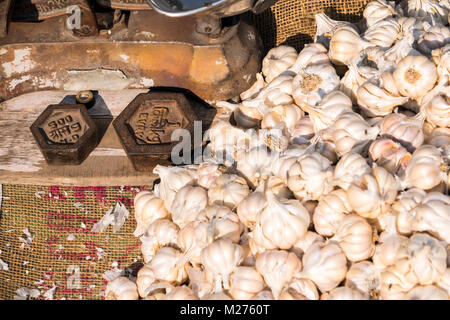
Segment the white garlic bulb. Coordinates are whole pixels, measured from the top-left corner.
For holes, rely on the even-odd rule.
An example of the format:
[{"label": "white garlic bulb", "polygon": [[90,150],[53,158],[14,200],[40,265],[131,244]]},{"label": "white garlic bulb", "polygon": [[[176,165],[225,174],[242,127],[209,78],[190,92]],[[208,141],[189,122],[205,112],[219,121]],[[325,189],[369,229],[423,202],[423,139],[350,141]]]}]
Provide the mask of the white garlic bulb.
[{"label": "white garlic bulb", "polygon": [[298,146],[288,149],[284,152],[273,162],[271,167],[272,173],[286,183],[288,178],[288,172],[291,166],[296,162],[297,158],[301,156],[307,152],[307,148],[303,146]]},{"label": "white garlic bulb", "polygon": [[242,233],[244,228],[237,215],[233,212],[226,206],[218,206],[214,205],[212,206],[208,206],[204,211],[205,216],[209,219],[208,233],[212,234],[211,238],[215,240],[220,238],[224,239],[228,239],[236,243],[240,240],[241,233]]},{"label": "white garlic bulb", "polygon": [[248,300],[253,298],[257,294],[265,288],[265,284],[263,278],[257,271],[254,267],[250,267],[240,266],[241,267],[236,267],[230,277],[230,287],[229,292],[233,299],[240,300]]},{"label": "white garlic bulb", "polygon": [[[412,36],[405,36],[398,41],[390,48],[386,50],[380,59],[381,63],[377,63],[384,66],[385,62],[386,64],[387,71],[392,72],[397,68],[397,64],[403,59],[408,56],[412,56],[421,55],[418,51],[414,49],[414,40]],[[395,63],[394,67],[391,63]]]},{"label": "white garlic bulb", "polygon": [[418,46],[420,51],[424,54],[429,55],[431,54],[432,50],[440,48],[444,46],[450,42],[450,28],[446,27],[441,24],[435,24],[437,25],[430,26],[421,36],[418,42]]},{"label": "white garlic bulb", "polygon": [[204,270],[200,267],[191,267],[189,266],[186,268],[189,280],[189,286],[194,294],[198,297],[202,299],[206,296],[213,292],[214,286],[214,282],[213,284],[214,277],[211,273],[206,270]]},{"label": "white garlic bulb", "polygon": [[252,252],[256,253],[265,249],[281,249],[288,250],[305,234],[310,223],[310,217],[309,213],[298,200],[277,199],[272,192],[266,192],[267,201],[267,205],[257,218],[254,230],[252,232],[252,237],[249,242]]},{"label": "white garlic bulb", "polygon": [[426,195],[426,194],[423,190],[416,188],[413,188],[401,193],[398,197],[395,203],[393,203],[392,208],[397,216],[396,220],[396,224],[398,232],[405,235],[409,235],[412,231],[412,222],[415,217],[415,208],[422,202]]},{"label": "white garlic bulb", "polygon": [[294,129],[296,125],[304,115],[301,109],[294,104],[289,105],[285,105],[277,106],[271,109],[269,113],[265,114],[261,122],[261,129],[277,129],[286,130],[289,132]]},{"label": "white garlic bulb", "polygon": [[184,282],[187,278],[186,268],[187,264],[183,262],[183,254],[178,250],[174,248],[170,247],[164,247],[159,249],[156,254],[153,258],[149,263],[149,267],[153,270],[155,278],[159,280],[167,282],[173,284],[180,284]]},{"label": "white garlic bulb", "polygon": [[143,191],[138,193],[134,200],[134,213],[137,224],[137,226],[133,234],[137,237],[143,234],[146,230],[150,224],[159,219],[163,219],[169,216],[170,212],[166,208],[163,200],[155,196],[152,192],[147,191]]},{"label": "white garlic bulb", "polygon": [[156,280],[153,270],[147,265],[145,265],[138,271],[137,276],[136,284],[137,286],[138,292],[141,298],[145,298],[150,292],[151,286]]},{"label": "white garlic bulb", "polygon": [[428,190],[438,185],[446,176],[445,172],[441,171],[442,158],[438,149],[430,145],[423,145],[414,152],[410,161],[405,171],[404,185],[408,187],[415,187],[424,190]]},{"label": "white garlic bulb", "polygon": [[340,224],[342,220],[346,215],[352,211],[351,207],[348,200],[346,191],[342,189],[337,189],[328,194],[329,195],[322,196],[317,207],[315,209],[313,217],[314,228],[316,232],[323,236],[330,236],[334,235]]},{"label": "white garlic bulb", "polygon": [[371,46],[375,46],[373,44],[362,39],[359,35],[357,31],[350,27],[346,26],[337,29],[334,33],[331,39],[329,49],[329,56],[332,62],[337,65],[348,65],[351,61],[354,58],[363,50]]},{"label": "white garlic bulb", "polygon": [[366,295],[363,295],[360,291],[346,287],[337,287],[328,292],[327,292],[323,294],[322,293],[321,300],[366,300],[368,299]]},{"label": "white garlic bulb", "polygon": [[329,64],[319,64],[317,65],[311,65],[301,70],[295,77],[292,82],[293,90],[292,95],[297,105],[302,107],[302,104],[307,104],[313,106],[317,105],[324,97],[328,93],[338,88],[340,81],[339,77],[336,73],[334,67]]},{"label": "white garlic bulb", "polygon": [[222,173],[220,170],[218,165],[214,163],[203,162],[198,166],[197,171],[198,178],[197,181],[198,185],[206,189],[208,189],[211,185]]},{"label": "white garlic bulb", "polygon": [[307,279],[300,279],[294,278],[287,286],[280,295],[279,300],[319,300],[319,295],[318,291],[316,287],[312,281]]},{"label": "white garlic bulb", "polygon": [[370,81],[366,81],[363,85],[361,85],[357,91],[357,101],[362,110],[367,116],[371,117],[380,116],[384,116],[391,113],[395,107],[403,104],[407,102],[409,98],[400,96],[395,96],[390,93],[386,90],[380,87],[374,83]]},{"label": "white garlic bulb", "polygon": [[417,284],[417,279],[411,271],[411,262],[407,259],[397,260],[396,264],[389,267],[381,272],[381,282],[380,295],[381,299],[386,300],[396,300],[400,299],[410,290]]},{"label": "white garlic bulb", "polygon": [[208,191],[209,204],[225,205],[231,208],[236,207],[250,192],[249,188],[246,182],[243,178],[233,174],[223,174],[222,176],[218,177],[210,187]]},{"label": "white garlic bulb", "polygon": [[447,293],[450,297],[450,269],[448,266],[446,270],[437,283],[438,286],[443,289],[446,290]]},{"label": "white garlic bulb", "polygon": [[299,239],[296,244],[292,247],[290,251],[295,252],[300,259],[302,256],[309,248],[313,243],[318,242],[324,243],[324,241],[325,241],[323,237],[317,233],[312,231],[307,231],[304,235],[304,236]]},{"label": "white garlic bulb", "polygon": [[260,292],[251,300],[274,300],[274,297],[271,291],[269,290],[264,290]]},{"label": "white garlic bulb", "polygon": [[314,40],[314,43],[319,43],[323,45],[328,48],[329,46],[330,38],[338,28],[345,26],[353,28],[357,31],[357,28],[351,22],[333,20],[324,13],[315,13],[316,28],[316,32]]},{"label": "white garlic bulb", "polygon": [[301,262],[294,253],[280,250],[268,250],[258,255],[255,266],[257,271],[263,276],[265,282],[271,289],[273,295],[277,300],[282,290],[291,280],[301,268],[302,264]]},{"label": "white garlic bulb", "polygon": [[284,73],[291,73],[295,75],[308,66],[315,65],[330,64],[329,58],[327,54],[327,49],[323,44],[314,42],[315,43],[307,43],[298,55],[296,60],[294,64]]},{"label": "white garlic bulb", "polygon": [[228,240],[223,239],[219,239],[210,244],[202,250],[201,259],[202,263],[207,271],[214,275],[215,279],[215,292],[222,291],[222,284],[224,289],[229,289],[229,276],[238,265],[242,262],[244,253],[242,248],[239,245],[235,244]]},{"label": "white garlic bulb", "polygon": [[424,285],[430,285],[438,281],[446,270],[447,266],[446,262],[447,256],[447,250],[438,240],[426,234],[419,233],[415,233],[409,240],[408,250],[411,257],[410,259],[411,263],[411,270],[415,275],[419,284]]},{"label": "white garlic bulb", "polygon": [[384,49],[389,49],[400,36],[401,27],[394,18],[386,18],[377,22],[373,24],[364,32],[363,39]]},{"label": "white garlic bulb", "polygon": [[366,174],[362,175],[362,180],[360,184],[353,183],[348,189],[347,193],[350,204],[356,213],[365,218],[375,218],[389,210],[389,205],[394,202],[400,186],[395,177],[390,174],[382,167],[376,167],[372,169],[372,175]]},{"label": "white garlic bulb", "polygon": [[411,158],[411,154],[400,144],[390,139],[386,138],[379,138],[370,145],[369,150],[370,159],[387,170],[390,174],[399,174],[403,173],[409,162]]},{"label": "white garlic bulb", "polygon": [[336,153],[341,156],[350,151],[360,152],[369,142],[369,141],[375,139],[378,134],[379,130],[377,127],[371,127],[359,114],[352,112],[345,112],[340,114],[330,129],[332,139],[336,147]]},{"label": "white garlic bulb", "polygon": [[339,283],[345,278],[347,270],[347,261],[345,255],[342,250],[337,244],[331,243],[326,244],[319,242],[314,242],[308,249],[302,257],[303,269],[296,277],[299,278],[305,278],[313,281],[321,292],[329,291],[338,286]]},{"label": "white garlic bulb", "polygon": [[199,299],[189,287],[185,285],[181,285],[183,286],[178,286],[172,289],[164,298],[164,300],[199,300]]},{"label": "white garlic bulb", "polygon": [[164,205],[167,210],[170,210],[176,192],[180,189],[186,185],[190,185],[194,184],[197,177],[195,170],[192,170],[181,167],[169,167],[158,165],[154,168],[153,173],[158,175],[160,177],[161,181],[158,186],[159,195],[158,196],[164,201]]},{"label": "white garlic bulb", "polygon": [[372,258],[374,265],[381,269],[391,266],[396,264],[396,262],[402,259],[408,258],[409,254],[408,249],[408,238],[404,236],[399,235],[395,233],[384,232],[380,234],[379,243],[376,245],[375,252]]},{"label": "white garlic bulb", "polygon": [[267,83],[269,83],[275,78],[283,72],[289,69],[295,62],[297,58],[297,51],[293,48],[289,46],[282,45],[277,47],[270,49],[267,54],[264,58],[262,62],[262,72],[265,77]]},{"label": "white garlic bulb", "polygon": [[430,285],[428,286],[418,286],[409,291],[409,292],[402,297],[402,299],[407,300],[448,300],[450,299],[448,294],[443,290],[442,289],[435,286]]},{"label": "white garlic bulb", "polygon": [[251,228],[255,225],[258,214],[264,209],[267,203],[266,197],[264,193],[264,184],[261,184],[256,190],[245,197],[238,205],[236,210],[239,218],[242,223],[246,226]]},{"label": "white garlic bulb", "polygon": [[365,174],[371,174],[371,169],[366,160],[359,153],[353,152],[346,152],[340,159],[336,165],[334,172],[334,183],[342,189],[347,190],[350,185],[354,182],[357,184],[361,182],[361,177]]},{"label": "white garlic bulb", "polygon": [[373,25],[379,21],[392,16],[396,15],[395,5],[394,1],[377,0],[373,1],[370,1],[365,8],[363,12],[363,16],[366,21],[366,25],[369,27]]},{"label": "white garlic bulb", "polygon": [[347,273],[346,278],[345,286],[354,289],[358,290],[363,293],[363,294],[372,298],[378,298],[379,292],[381,285],[380,276],[380,269],[375,266],[372,262],[368,261],[363,261],[356,263],[352,264]]},{"label": "white garlic bulb", "polygon": [[303,145],[308,144],[310,139],[314,137],[315,132],[313,124],[309,117],[310,116],[304,116],[303,118],[298,121],[295,127],[291,130],[290,131],[290,137],[291,135],[290,142],[294,145]]},{"label": "white garlic bulb", "polygon": [[208,198],[206,190],[200,187],[189,186],[185,186],[179,190],[176,194],[171,207],[172,217],[173,222],[179,226],[180,228],[184,227],[187,223],[192,222],[198,219],[203,209],[207,206],[208,202]]},{"label": "white garlic bulb", "polygon": [[398,62],[397,66],[393,74],[394,81],[399,92],[403,95],[413,99],[417,99],[423,96],[433,88],[438,78],[436,67],[434,63],[426,57],[421,55],[409,55]]},{"label": "white garlic bulb", "polygon": [[354,214],[349,214],[342,219],[334,235],[330,240],[337,242],[345,254],[348,260],[354,262],[368,259],[372,256],[375,250],[375,247],[373,239],[373,230],[369,223],[363,218]]},{"label": "white garlic bulb", "polygon": [[267,146],[263,145],[261,146],[252,148],[247,152],[241,153],[237,162],[237,170],[244,176],[248,179],[253,186],[258,186],[261,180],[265,180],[272,174],[271,170],[271,166],[272,162],[276,160],[278,156],[278,153],[268,150]]},{"label": "white garlic bulb", "polygon": [[440,5],[438,1],[430,0],[407,0],[403,2],[405,5],[404,9],[404,13],[411,17],[419,17],[423,18],[432,23],[436,22],[441,23],[445,25],[448,24],[448,10],[444,7]]},{"label": "white garlic bulb", "polygon": [[317,152],[312,152],[300,156],[294,164],[290,168],[288,172],[288,187],[298,199],[305,200],[318,200],[320,196],[329,193],[332,189],[332,171],[331,162],[326,158]]},{"label": "white garlic bulb", "polygon": [[450,127],[450,100],[447,95],[440,94],[435,96],[425,108],[426,116],[427,121],[436,126],[445,127]]},{"label": "white garlic bulb", "polygon": [[209,244],[214,241],[214,230],[211,230],[210,225],[207,221],[195,221],[190,223],[189,223],[180,230],[178,234],[177,240],[177,244],[180,249],[184,252],[184,259],[190,262],[195,266],[199,265],[201,262],[201,253],[204,248]]},{"label": "white garlic bulb", "polygon": [[136,284],[127,278],[125,277],[120,277],[108,282],[105,292],[105,300],[138,300],[139,296]]},{"label": "white garlic bulb", "polygon": [[161,219],[155,221],[150,225],[145,233],[140,237],[141,243],[141,250],[143,257],[145,263],[148,263],[155,254],[160,247],[166,246],[170,244],[176,244],[179,230],[178,226],[171,221],[167,219]]},{"label": "white garlic bulb", "polygon": [[[349,97],[351,98],[352,103],[357,104],[357,92],[360,86],[367,81],[378,74],[379,70],[370,66],[360,65],[360,61],[364,56],[364,54],[360,54],[349,63],[347,72],[345,74],[341,79],[339,89]],[[366,53],[366,50],[362,52]]]},{"label": "white garlic bulb", "polygon": [[240,98],[243,100],[247,100],[250,99],[255,98],[260,91],[265,87],[266,83],[262,74],[263,73],[256,73],[256,80],[250,88],[240,94]]},{"label": "white garlic bulb", "polygon": [[403,114],[399,113],[393,113],[386,116],[379,124],[381,134],[392,138],[401,143],[408,151],[413,152],[417,148],[421,146],[424,140],[424,136],[422,126],[421,114],[415,117],[408,117]]}]

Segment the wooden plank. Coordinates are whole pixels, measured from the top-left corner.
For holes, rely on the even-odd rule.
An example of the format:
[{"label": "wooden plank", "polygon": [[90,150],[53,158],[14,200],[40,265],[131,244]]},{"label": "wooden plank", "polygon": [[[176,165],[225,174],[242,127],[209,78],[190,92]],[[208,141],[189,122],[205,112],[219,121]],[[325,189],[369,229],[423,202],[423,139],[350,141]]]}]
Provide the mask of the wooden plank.
[{"label": "wooden plank", "polygon": [[[145,185],[152,184],[156,177],[152,174],[135,171],[120,144],[119,140],[111,123],[106,123],[106,132],[98,146],[80,166],[48,166],[38,148],[30,131],[29,127],[41,112],[50,104],[60,103],[64,98],[75,94],[77,92],[61,91],[46,91],[28,94],[0,103],[0,167],[0,183],[11,184],[63,185],[98,186]],[[104,99],[104,105],[100,109],[97,105],[89,111],[92,117],[117,116],[123,110],[136,95],[148,90],[131,89],[118,91],[100,91],[99,95]]]}]

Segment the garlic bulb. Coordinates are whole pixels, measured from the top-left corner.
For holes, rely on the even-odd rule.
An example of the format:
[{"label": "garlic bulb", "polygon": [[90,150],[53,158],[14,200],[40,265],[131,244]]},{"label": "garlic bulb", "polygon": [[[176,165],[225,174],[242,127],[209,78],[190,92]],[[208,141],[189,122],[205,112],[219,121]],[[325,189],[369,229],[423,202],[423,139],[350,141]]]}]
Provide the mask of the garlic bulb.
[{"label": "garlic bulb", "polygon": [[170,215],[169,211],[165,208],[163,200],[157,197],[152,193],[147,191],[143,191],[138,193],[134,200],[134,213],[137,224],[137,226],[133,234],[137,237],[143,234],[146,230],[150,224],[159,219],[164,219]]},{"label": "garlic bulb", "polygon": [[342,189],[338,189],[333,191],[327,195],[321,197],[319,203],[314,212],[313,218],[314,228],[316,232],[323,236],[330,236],[334,235],[343,218],[352,210],[348,200],[346,191]]},{"label": "garlic bulb", "polygon": [[299,278],[305,278],[313,281],[321,292],[329,291],[338,286],[338,285],[345,277],[347,270],[347,261],[345,255],[338,245],[333,243],[324,244],[319,242],[314,242],[308,249],[302,257],[303,269],[296,277]]},{"label": "garlic bulb", "polygon": [[250,99],[255,98],[260,91],[265,87],[266,83],[265,83],[263,75],[261,73],[257,73],[256,76],[256,80],[250,88],[240,94],[240,98],[243,100],[247,100]]},{"label": "garlic bulb", "polygon": [[214,277],[211,273],[206,270],[202,270],[202,268],[198,267],[191,267],[189,266],[186,268],[189,279],[189,285],[195,295],[203,300],[207,296],[213,291],[214,287],[214,282],[213,284]]},{"label": "garlic bulb", "polygon": [[421,146],[424,140],[424,135],[422,129],[422,125],[421,114],[415,117],[408,117],[403,114],[397,113],[393,113],[386,116],[379,124],[381,134],[392,138],[401,143],[408,151],[413,152],[417,148]]},{"label": "garlic bulb", "polygon": [[377,0],[375,1],[370,1],[365,8],[363,12],[363,17],[365,18],[366,24],[369,27],[373,25],[379,21],[392,16],[396,15],[395,5],[394,1]]},{"label": "garlic bulb", "polygon": [[195,221],[190,223],[189,223],[181,229],[178,235],[177,240],[177,244],[180,249],[184,252],[184,259],[190,262],[195,266],[199,265],[201,262],[201,253],[204,248],[209,244],[214,241],[214,229],[211,230],[210,225],[207,221]]},{"label": "garlic bulb", "polygon": [[397,143],[390,139],[386,138],[379,138],[370,145],[369,150],[370,159],[387,170],[389,173],[394,174],[403,173],[409,162],[411,158],[411,155],[401,144]]},{"label": "garlic bulb", "polygon": [[274,300],[274,297],[271,291],[269,290],[264,290],[260,292],[251,300]]},{"label": "garlic bulb", "polygon": [[294,194],[297,199],[304,200],[318,200],[321,196],[329,193],[332,189],[332,170],[331,163],[327,158],[316,152],[301,155],[294,164],[290,168],[288,172],[288,187]]},{"label": "garlic bulb", "polygon": [[244,228],[237,215],[233,212],[226,206],[208,206],[204,211],[205,215],[209,220],[208,232],[213,235],[211,238],[215,240],[220,238],[223,239],[228,239],[235,243],[239,242],[241,234]]},{"label": "garlic bulb", "polygon": [[161,219],[153,222],[148,228],[144,235],[140,237],[141,243],[141,250],[143,257],[145,263],[148,263],[159,249],[164,246],[171,244],[176,244],[179,230],[178,226],[171,221],[167,219]]},{"label": "garlic bulb", "polygon": [[201,299],[204,300],[232,300],[232,298],[223,292],[216,292],[218,293],[214,293],[203,298]]},{"label": "garlic bulb", "polygon": [[360,65],[360,61],[364,54],[361,54],[349,63],[347,72],[345,74],[341,79],[339,89],[349,97],[351,98],[352,103],[357,104],[357,92],[360,86],[367,81],[378,74],[380,72],[375,68],[364,65]]},{"label": "garlic bulb", "polygon": [[364,158],[359,154],[355,152],[348,152],[343,155],[340,159],[336,165],[334,172],[334,183],[342,189],[347,190],[350,185],[354,182],[357,184],[361,182],[361,177],[365,174],[371,174],[371,169]]},{"label": "garlic bulb", "polygon": [[289,250],[306,232],[310,222],[310,216],[308,212],[298,200],[277,199],[272,192],[266,192],[267,204],[263,211],[257,217],[255,227],[252,233],[252,237],[249,242],[251,248],[253,253],[267,249],[282,249]]},{"label": "garlic bulb", "polygon": [[408,101],[408,97],[397,96],[391,95],[388,91],[381,88],[375,84],[370,81],[366,81],[357,91],[357,101],[362,110],[366,115],[370,117],[379,116],[384,116],[391,113],[395,107],[403,104]]},{"label": "garlic bulb", "polygon": [[403,259],[398,261],[395,265],[389,267],[385,270],[381,272],[381,280],[380,297],[384,300],[396,300],[400,299],[410,290],[417,284],[417,279],[411,271],[411,262],[407,259]]},{"label": "garlic bulb", "polygon": [[435,21],[444,25],[448,24],[448,10],[444,7],[439,4],[438,1],[430,0],[406,0],[405,3],[404,13],[412,17],[421,17],[434,24]]},{"label": "garlic bulb", "polygon": [[320,102],[326,94],[334,90],[339,86],[340,80],[333,66],[329,64],[320,64],[318,65],[311,65],[301,70],[293,80],[292,84],[293,88],[292,96],[298,106],[302,106],[302,104],[306,104],[314,106]]},{"label": "garlic bulb", "polygon": [[137,276],[137,278],[136,283],[139,295],[143,298],[147,297],[151,288],[150,286],[156,281],[153,270],[147,265],[145,265],[138,271]]},{"label": "garlic bulb", "polygon": [[450,299],[448,294],[443,290],[435,286],[418,286],[409,291],[403,298],[405,300],[448,300]]},{"label": "garlic bulb", "polygon": [[367,296],[377,299],[381,285],[380,276],[380,270],[372,262],[368,261],[363,261],[356,263],[352,264],[347,273],[346,278],[345,286],[354,289],[358,290]]},{"label": "garlic bulb", "polygon": [[298,55],[296,60],[294,64],[290,67],[288,71],[284,72],[287,74],[290,73],[294,75],[298,73],[303,69],[311,65],[315,65],[330,64],[329,58],[327,54],[327,49],[323,44],[319,43],[307,43]]},{"label": "garlic bulb", "polygon": [[363,295],[360,291],[346,287],[337,287],[328,292],[327,292],[323,294],[322,293],[321,300],[368,300],[367,296]]},{"label": "garlic bulb", "polygon": [[401,27],[394,18],[387,18],[377,22],[373,24],[364,32],[363,39],[384,49],[389,49],[400,36]]},{"label": "garlic bulb", "polygon": [[316,32],[314,40],[314,43],[319,43],[323,44],[327,49],[329,46],[330,38],[338,28],[345,26],[350,27],[358,31],[356,27],[352,24],[350,22],[334,20],[330,18],[324,13],[315,13],[316,28]]},{"label": "garlic bulb", "polygon": [[135,283],[125,277],[119,277],[109,282],[108,283],[105,292],[105,300],[138,300],[139,298],[138,291]]},{"label": "garlic bulb", "polygon": [[403,182],[405,186],[419,188],[423,190],[428,190],[438,185],[442,180],[446,178],[446,174],[440,168],[442,160],[439,150],[432,146],[428,145],[423,145],[414,152],[410,161],[405,171],[405,176]]},{"label": "garlic bulb", "polygon": [[363,218],[354,214],[350,214],[342,218],[334,236],[329,240],[337,242],[345,254],[348,260],[354,262],[368,259],[372,256],[375,250],[375,247],[373,239],[373,230],[369,223]]},{"label": "garlic bulb", "polygon": [[[413,48],[414,42],[412,36],[405,36],[394,44],[391,48],[387,49],[379,60],[380,60],[379,64],[384,65],[382,66],[388,70],[386,71],[393,72],[397,68],[397,64],[401,61],[408,56],[415,56],[421,54]],[[392,71],[391,69],[392,63],[396,63]],[[387,67],[384,67],[385,63]]]},{"label": "garlic bulb", "polygon": [[369,47],[374,45],[364,40],[359,36],[358,32],[348,26],[344,26],[337,29],[334,33],[331,39],[329,49],[329,56],[332,62],[337,65],[348,65],[351,61],[354,58],[363,50]]},{"label": "garlic bulb", "polygon": [[222,161],[222,163],[229,164],[229,161],[233,163],[240,146],[245,146],[249,138],[247,132],[240,128],[231,125],[227,119],[227,121],[219,120],[214,122],[210,129],[205,134],[210,141],[207,147],[210,149],[212,155],[218,162]]},{"label": "garlic bulb", "polygon": [[273,174],[278,177],[283,181],[287,183],[288,176],[288,172],[291,166],[295,163],[298,158],[307,152],[307,147],[299,146],[287,150],[280,155],[272,164],[271,169]]},{"label": "garlic bulb", "polygon": [[178,191],[175,196],[171,209],[173,222],[179,226],[180,228],[184,227],[187,223],[197,220],[203,209],[207,206],[208,202],[208,198],[206,190],[200,187],[189,186],[185,186]]},{"label": "garlic bulb", "polygon": [[435,96],[425,108],[426,116],[426,120],[432,124],[436,126],[445,127],[450,127],[450,99],[445,95],[441,94]]},{"label": "garlic bulb", "polygon": [[269,113],[265,114],[261,122],[261,129],[278,129],[285,130],[289,132],[294,129],[296,125],[304,115],[301,109],[294,104],[289,105],[285,105],[277,106],[271,109]]},{"label": "garlic bulb", "polygon": [[446,270],[444,273],[441,277],[439,281],[437,283],[438,286],[443,289],[446,290],[447,293],[450,297],[450,269],[448,266]]},{"label": "garlic bulb", "polygon": [[148,265],[153,271],[156,279],[170,283],[176,284],[180,284],[184,282],[187,278],[186,268],[187,264],[182,263],[183,259],[183,254],[178,250],[174,248],[170,247],[164,247],[160,249],[149,263]]},{"label": "garlic bulb", "polygon": [[303,279],[298,279],[294,278],[283,291],[280,295],[279,300],[319,300],[319,294],[315,285],[311,280]]},{"label": "garlic bulb", "polygon": [[419,284],[424,285],[430,285],[439,280],[446,270],[447,266],[446,262],[447,256],[447,250],[438,240],[426,234],[416,233],[409,239],[408,250],[411,257],[411,270],[416,277]]},{"label": "garlic bulb", "polygon": [[158,174],[161,180],[158,186],[159,194],[158,196],[164,201],[164,205],[167,210],[171,210],[172,203],[174,198],[177,191],[186,185],[190,185],[194,184],[197,177],[195,171],[180,167],[169,167],[158,165],[153,170],[153,174]]},{"label": "garlic bulb", "polygon": [[275,161],[278,156],[278,153],[268,150],[267,146],[263,145],[264,146],[255,147],[251,149],[247,152],[241,154],[237,162],[237,170],[244,176],[248,179],[253,186],[258,186],[261,180],[266,180],[271,174],[271,165],[273,161]]},{"label": "garlic bulb", "polygon": [[332,139],[336,146],[336,151],[339,156],[341,156],[350,151],[360,152],[367,145],[369,141],[375,139],[378,134],[379,130],[377,127],[371,127],[359,114],[352,112],[346,112],[339,115],[330,129]]},{"label": "garlic bulb", "polygon": [[450,42],[450,29],[440,24],[435,24],[437,25],[430,26],[422,35],[418,42],[418,46],[420,51],[424,54],[429,55],[431,54],[432,50],[440,48],[444,46]]},{"label": "garlic bulb", "polygon": [[375,252],[372,258],[374,265],[379,268],[382,269],[396,264],[396,262],[409,256],[408,247],[408,238],[394,233],[383,232],[380,236],[379,243],[376,245]]},{"label": "garlic bulb", "polygon": [[206,189],[208,189],[211,185],[222,173],[220,170],[218,165],[213,163],[204,162],[199,165],[197,169],[198,178],[197,181],[198,185]]},{"label": "garlic bulb", "polygon": [[309,231],[307,231],[304,235],[304,236],[299,239],[296,244],[292,247],[290,251],[295,252],[300,259],[303,255],[309,248],[313,243],[317,242],[324,243],[325,240],[322,236],[315,232]]},{"label": "garlic bulb", "polygon": [[207,271],[214,275],[215,279],[215,291],[217,292],[222,291],[222,284],[224,289],[229,289],[229,277],[233,270],[243,261],[243,250],[239,245],[235,244],[228,240],[220,239],[213,242],[203,249],[201,256],[202,263]]},{"label": "garlic bulb", "polygon": [[255,266],[257,271],[263,276],[265,282],[270,288],[275,299],[278,299],[282,290],[291,280],[301,268],[302,264],[301,262],[294,253],[280,250],[266,250],[257,257]]},{"label": "garlic bulb", "polygon": [[394,202],[400,186],[396,179],[382,167],[376,167],[372,169],[372,175],[366,174],[362,175],[362,181],[358,184],[354,183],[348,188],[347,193],[350,204],[356,213],[365,218],[375,218],[389,210],[389,206]]},{"label": "garlic bulb", "polygon": [[325,129],[330,126],[333,122],[341,113],[348,112],[352,112],[352,102],[350,98],[340,91],[336,90],[325,95],[322,100],[317,107],[311,106],[307,104],[302,104],[301,107],[304,111],[308,112],[310,118],[313,124],[315,133]]},{"label": "garlic bulb", "polygon": [[289,69],[295,62],[297,58],[297,51],[293,48],[289,46],[284,46],[283,45],[270,49],[267,54],[264,58],[262,62],[262,72],[264,76],[267,83],[269,83],[275,78],[283,72]]},{"label": "garlic bulb", "polygon": [[409,55],[398,62],[397,67],[393,73],[393,77],[398,91],[403,95],[413,99],[417,99],[423,96],[433,88],[438,78],[436,67],[434,63],[426,57],[421,55]]},{"label": "garlic bulb", "polygon": [[164,300],[199,300],[199,299],[188,286],[184,285],[182,286],[178,286],[172,289],[164,298]]},{"label": "garlic bulb", "polygon": [[265,284],[262,276],[258,273],[254,267],[248,267],[243,266],[239,267],[236,267],[230,277],[230,287],[229,292],[233,299],[240,300],[248,300],[253,298],[254,296],[265,288]]},{"label": "garlic bulb", "polygon": [[264,209],[267,203],[266,197],[264,193],[264,186],[262,183],[256,190],[245,197],[238,205],[236,210],[239,218],[242,223],[246,226],[251,228],[255,225],[258,214]]},{"label": "garlic bulb", "polygon": [[295,145],[303,145],[308,144],[310,139],[314,137],[315,132],[313,124],[309,117],[310,116],[305,116],[297,122],[296,126],[291,130],[290,131],[290,142]]},{"label": "garlic bulb", "polygon": [[225,205],[231,208],[236,207],[250,192],[246,182],[243,178],[233,174],[223,174],[222,176],[218,177],[210,187],[208,191],[209,204]]}]

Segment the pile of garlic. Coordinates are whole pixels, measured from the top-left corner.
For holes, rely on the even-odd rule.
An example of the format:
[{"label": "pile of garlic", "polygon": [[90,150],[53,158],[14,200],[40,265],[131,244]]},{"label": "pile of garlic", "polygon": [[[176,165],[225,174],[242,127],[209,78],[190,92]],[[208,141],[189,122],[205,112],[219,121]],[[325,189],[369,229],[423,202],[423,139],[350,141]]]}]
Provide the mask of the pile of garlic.
[{"label": "pile of garlic", "polygon": [[450,299],[450,199],[448,195],[450,150],[450,98],[449,94],[450,38],[448,1],[414,0],[404,1],[397,6],[392,2],[377,0],[369,3],[364,11],[364,19],[358,25],[333,20],[322,14],[316,15],[317,33],[314,43],[306,45],[300,53],[288,46],[280,46],[269,51],[262,64],[262,70],[253,86],[242,94],[240,103],[219,102],[217,115],[210,130],[208,147],[214,155],[226,155],[225,165],[213,161],[181,167],[157,166],[154,171],[161,179],[152,191],[141,191],[135,198],[136,237],[140,237],[145,265],[134,280],[119,277],[109,282],[105,293],[107,299],[316,299]]}]

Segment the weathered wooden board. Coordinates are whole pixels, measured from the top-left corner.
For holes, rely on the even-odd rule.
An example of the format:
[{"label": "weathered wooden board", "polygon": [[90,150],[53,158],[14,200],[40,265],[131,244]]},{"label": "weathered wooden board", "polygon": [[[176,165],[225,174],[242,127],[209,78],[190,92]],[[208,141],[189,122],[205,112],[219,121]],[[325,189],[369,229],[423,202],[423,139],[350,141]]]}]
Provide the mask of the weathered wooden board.
[{"label": "weathered wooden board", "polygon": [[97,147],[81,165],[75,166],[48,166],[45,161],[29,129],[30,125],[49,104],[57,104],[73,96],[77,92],[61,91],[47,91],[28,94],[0,103],[0,184],[21,184],[99,186],[142,185],[151,185],[156,177],[148,173],[135,171],[126,155],[110,121],[119,114],[137,94],[149,91],[131,89],[118,91],[103,91],[97,92],[105,102],[92,108],[89,112],[106,131],[100,143]]}]

